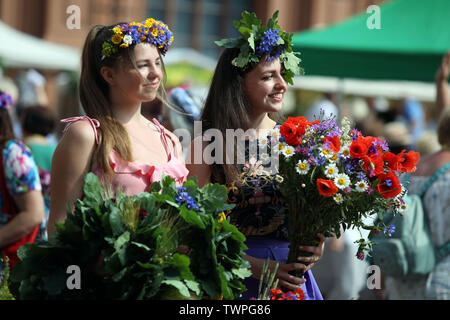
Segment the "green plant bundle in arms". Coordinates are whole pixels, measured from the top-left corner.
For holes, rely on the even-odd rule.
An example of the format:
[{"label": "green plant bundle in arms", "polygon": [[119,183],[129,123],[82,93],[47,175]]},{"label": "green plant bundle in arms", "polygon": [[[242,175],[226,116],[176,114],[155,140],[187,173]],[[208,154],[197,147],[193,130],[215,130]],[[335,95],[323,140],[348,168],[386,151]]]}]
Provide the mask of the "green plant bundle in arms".
[{"label": "green plant bundle in arms", "polygon": [[[115,198],[105,196],[98,178],[90,172],[85,179],[82,200],[76,200],[73,214],[69,212],[66,221],[57,225],[57,231],[48,242],[27,244],[18,251],[21,260],[14,269],[11,279],[18,299],[197,299],[205,296],[213,298],[222,296],[227,299],[237,298],[246,289],[240,281],[249,275],[248,264],[241,256],[245,246],[245,237],[226,221],[219,221],[219,213],[230,208],[226,203],[226,187],[213,183],[198,189],[196,180],[192,179],[185,182],[183,186],[198,206],[198,210],[194,210],[185,203],[175,200],[180,191],[172,178],[166,177],[152,185],[149,191],[129,197],[119,192]],[[81,289],[69,289],[67,285],[67,268],[72,265],[79,266],[81,271]],[[178,252],[181,245],[191,248],[192,254],[186,255]]]}]

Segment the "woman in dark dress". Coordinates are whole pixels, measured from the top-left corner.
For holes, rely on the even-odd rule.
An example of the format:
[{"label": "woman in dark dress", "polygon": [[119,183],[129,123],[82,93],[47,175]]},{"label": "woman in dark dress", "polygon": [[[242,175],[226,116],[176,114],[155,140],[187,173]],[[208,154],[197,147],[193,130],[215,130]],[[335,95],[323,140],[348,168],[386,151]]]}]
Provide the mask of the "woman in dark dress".
[{"label": "woman in dark dress", "polygon": [[[279,177],[274,170],[270,155],[265,152],[263,147],[269,143],[271,131],[277,124],[277,113],[281,111],[282,101],[287,88],[285,77],[286,64],[281,61],[280,55],[274,57],[267,53],[259,54],[257,45],[254,62],[242,67],[236,66],[236,58],[240,55],[242,48],[228,48],[224,50],[218,62],[202,115],[202,135],[193,140],[187,159],[188,167],[191,176],[196,176],[201,186],[211,182],[223,183],[227,186],[229,193],[229,202],[237,205],[227,215],[232,223],[247,237],[245,257],[251,264],[252,277],[244,282],[248,289],[243,296],[244,300],[258,296],[258,286],[263,264],[269,258],[271,268],[280,263],[276,276],[280,287],[294,291],[301,286],[307,298],[321,300],[322,296],[310,269],[322,257],[325,237],[318,235],[322,242],[316,247],[302,247],[301,250],[311,252],[311,257],[299,257],[297,263],[286,263],[289,250],[287,211],[285,201],[281,195],[278,186]],[[293,277],[289,272],[298,269],[306,272],[303,278]],[[213,149],[208,141],[214,138]]]}]

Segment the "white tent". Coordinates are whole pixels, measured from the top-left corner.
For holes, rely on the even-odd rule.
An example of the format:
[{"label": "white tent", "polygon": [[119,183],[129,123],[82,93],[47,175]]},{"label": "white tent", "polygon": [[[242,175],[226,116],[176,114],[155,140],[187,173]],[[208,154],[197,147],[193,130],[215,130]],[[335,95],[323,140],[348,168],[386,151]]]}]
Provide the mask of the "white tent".
[{"label": "white tent", "polygon": [[16,68],[32,68],[50,70],[61,70],[78,71],[80,67],[80,63],[81,53],[78,49],[63,45],[56,44],[24,33],[17,30],[0,21],[0,58],[1,62],[5,67]]},{"label": "white tent", "polygon": [[436,95],[436,91],[435,84],[415,81],[391,81],[373,80],[351,79],[342,79],[333,77],[315,76],[300,76],[294,78],[294,88],[316,91],[327,91],[360,96],[383,96],[389,99],[401,99],[407,97],[414,97],[419,100],[429,102],[435,101]]}]

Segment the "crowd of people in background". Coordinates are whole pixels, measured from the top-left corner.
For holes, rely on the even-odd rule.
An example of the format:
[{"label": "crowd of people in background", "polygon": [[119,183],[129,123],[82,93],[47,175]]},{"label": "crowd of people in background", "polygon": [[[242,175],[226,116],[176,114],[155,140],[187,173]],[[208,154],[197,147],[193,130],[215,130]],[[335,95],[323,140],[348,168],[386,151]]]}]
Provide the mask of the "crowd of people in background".
[{"label": "crowd of people in background", "polygon": [[[14,105],[0,109],[0,147],[1,153],[0,174],[1,184],[0,210],[9,207],[16,213],[14,219],[0,212],[0,248],[7,251],[11,243],[18,245],[38,239],[46,240],[50,203],[50,175],[56,139],[54,129],[58,120],[53,109],[47,105],[40,105],[37,99],[25,105]],[[321,108],[328,115],[353,117],[356,127],[365,135],[384,137],[393,152],[411,149],[421,153],[421,162],[412,184],[413,189],[420,184],[420,179],[429,176],[444,163],[450,162],[450,99],[448,95],[448,82],[450,66],[450,51],[443,58],[435,76],[436,100],[432,110],[425,110],[422,104],[413,97],[405,97],[400,108],[391,107],[388,100],[382,97],[359,99],[354,105],[344,106],[337,103],[335,94],[327,93],[309,108],[305,116],[312,121]],[[396,279],[384,278],[382,290],[367,291],[366,280],[368,263],[354,258],[357,248],[353,241],[360,235],[349,229],[339,238],[326,239],[323,258],[315,267],[315,278],[325,299],[401,299],[450,298],[428,290],[434,290],[433,283],[450,284],[450,260],[448,255],[430,276],[413,283]],[[171,111],[163,115],[157,101],[142,107],[142,113],[149,120],[156,118],[167,127],[174,129],[181,125],[191,130],[193,121],[198,120],[202,106],[199,101],[184,88],[178,88],[168,95],[172,104],[190,115],[185,115]],[[450,190],[450,173],[424,199],[430,223],[433,240],[441,244],[450,239],[450,193],[441,190]],[[25,101],[29,97],[31,89],[23,85],[19,94],[24,98],[15,101]],[[32,76],[34,83],[39,82],[41,78],[33,71]],[[177,152],[162,145],[160,149],[170,152]],[[153,132],[154,138],[159,141],[159,132]],[[8,90],[6,86],[0,88],[2,95]]]}]

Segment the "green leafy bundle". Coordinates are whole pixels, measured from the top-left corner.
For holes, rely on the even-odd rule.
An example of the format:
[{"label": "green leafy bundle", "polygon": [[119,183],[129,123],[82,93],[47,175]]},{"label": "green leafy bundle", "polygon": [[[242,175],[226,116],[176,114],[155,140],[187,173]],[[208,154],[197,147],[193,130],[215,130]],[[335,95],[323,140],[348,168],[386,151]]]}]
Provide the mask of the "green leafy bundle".
[{"label": "green leafy bundle", "polygon": [[[242,258],[245,238],[236,228],[220,217],[222,212],[233,207],[226,204],[227,192],[224,186],[217,184],[208,184],[202,188],[198,187],[195,178],[184,182],[183,187],[196,202],[198,210],[188,209],[187,204],[175,200],[179,191],[172,178],[166,177],[151,185],[150,191],[132,197],[120,193],[114,198],[106,196],[97,177],[90,172],[85,179],[82,200],[76,200],[73,214],[69,212],[66,221],[56,225],[57,230],[48,242],[27,244],[18,251],[22,261],[17,264],[11,275],[12,289],[18,299],[187,299],[216,298],[235,299],[246,289],[241,280],[250,275],[248,262]],[[69,289],[67,268],[72,265],[78,266],[81,271],[81,289]],[[190,254],[183,254],[181,248],[190,248]]]},{"label": "green leafy bundle", "polygon": [[284,68],[283,78],[292,86],[294,76],[305,73],[300,66],[301,59],[296,56],[297,53],[293,52],[292,43],[293,33],[283,32],[277,22],[278,15],[278,11],[275,12],[268,22],[266,26],[261,26],[261,20],[257,18],[256,14],[242,11],[242,19],[238,21],[234,21],[234,25],[240,34],[240,37],[236,38],[223,39],[215,42],[216,45],[226,48],[239,48],[241,53],[232,61],[233,65],[245,70],[250,66],[258,63],[264,55],[268,61],[278,57]]}]

